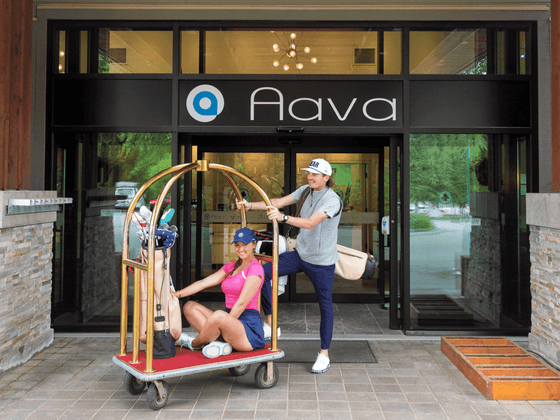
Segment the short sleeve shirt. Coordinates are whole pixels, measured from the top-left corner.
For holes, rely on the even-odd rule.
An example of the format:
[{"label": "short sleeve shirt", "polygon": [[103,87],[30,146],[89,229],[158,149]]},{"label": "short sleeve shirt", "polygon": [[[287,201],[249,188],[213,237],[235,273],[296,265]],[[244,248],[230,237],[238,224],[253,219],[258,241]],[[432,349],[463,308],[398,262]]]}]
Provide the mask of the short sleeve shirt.
[{"label": "short sleeve shirt", "polygon": [[[238,300],[245,283],[246,278],[250,276],[258,276],[262,279],[259,289],[253,297],[245,309],[252,309],[259,310],[259,302],[260,292],[264,279],[264,270],[259,261],[255,257],[243,271],[235,275],[226,277],[221,286],[225,296],[225,303],[227,308],[231,309]],[[222,270],[226,273],[230,273],[233,269],[235,262],[230,262],[222,267]]]},{"label": "short sleeve shirt", "polygon": [[[337,245],[338,235],[338,228],[341,215],[342,203],[337,194],[330,187],[326,187],[319,191],[311,190],[306,198],[304,203],[300,211],[300,217],[307,218],[311,217],[316,211],[323,211],[327,216],[327,218],[311,229],[300,229],[297,239],[297,251],[301,259],[308,263],[318,265],[330,265],[335,264],[338,259]],[[299,201],[308,185],[299,188],[290,195],[297,201]]]}]

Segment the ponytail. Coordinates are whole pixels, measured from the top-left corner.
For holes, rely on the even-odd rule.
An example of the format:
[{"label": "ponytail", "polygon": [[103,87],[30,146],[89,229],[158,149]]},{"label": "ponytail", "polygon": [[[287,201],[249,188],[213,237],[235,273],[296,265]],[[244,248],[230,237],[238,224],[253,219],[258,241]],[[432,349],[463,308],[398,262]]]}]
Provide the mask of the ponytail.
[{"label": "ponytail", "polygon": [[232,269],[227,275],[226,277],[228,277],[242,264],[242,260],[240,257],[235,263]]}]

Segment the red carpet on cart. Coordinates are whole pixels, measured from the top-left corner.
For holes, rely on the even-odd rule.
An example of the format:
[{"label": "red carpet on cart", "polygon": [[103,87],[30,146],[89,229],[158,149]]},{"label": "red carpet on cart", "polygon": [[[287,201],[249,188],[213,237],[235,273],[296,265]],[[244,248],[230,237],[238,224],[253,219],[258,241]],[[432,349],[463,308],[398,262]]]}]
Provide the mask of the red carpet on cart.
[{"label": "red carpet on cart", "polygon": [[[198,366],[217,364],[229,361],[234,361],[240,359],[246,360],[246,364],[251,363],[250,358],[255,357],[264,356],[280,352],[280,348],[272,353],[270,345],[266,344],[265,348],[248,352],[243,352],[233,351],[231,354],[211,359],[207,358],[203,355],[201,350],[197,350],[193,351],[185,348],[176,347],[176,355],[168,359],[153,359],[152,366],[156,372],[164,372]],[[142,349],[139,353],[139,364],[132,364],[132,353],[128,353],[124,356],[116,355],[117,358],[140,372],[145,371],[146,361],[146,355]]]}]

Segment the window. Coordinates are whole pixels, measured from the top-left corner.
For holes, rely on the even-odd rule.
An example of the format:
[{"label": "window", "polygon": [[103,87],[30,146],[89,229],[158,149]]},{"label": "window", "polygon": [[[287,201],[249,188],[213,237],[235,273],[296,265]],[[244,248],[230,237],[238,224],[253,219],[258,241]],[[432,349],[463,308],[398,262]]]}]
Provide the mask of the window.
[{"label": "window", "polygon": [[[204,70],[205,74],[271,74],[275,75],[294,74],[346,74],[353,75],[402,74],[402,34],[401,30],[387,31],[362,30],[283,29],[281,30],[225,30],[205,32]],[[198,45],[198,37],[182,32],[182,73],[192,73],[195,65],[183,57],[193,57]]]},{"label": "window", "polygon": [[149,74],[172,73],[173,53],[173,31],[166,31],[121,29],[115,30],[103,27],[99,32],[99,73],[145,73]]},{"label": "window", "polygon": [[410,31],[410,74],[487,74],[487,29],[456,29],[447,31]]}]

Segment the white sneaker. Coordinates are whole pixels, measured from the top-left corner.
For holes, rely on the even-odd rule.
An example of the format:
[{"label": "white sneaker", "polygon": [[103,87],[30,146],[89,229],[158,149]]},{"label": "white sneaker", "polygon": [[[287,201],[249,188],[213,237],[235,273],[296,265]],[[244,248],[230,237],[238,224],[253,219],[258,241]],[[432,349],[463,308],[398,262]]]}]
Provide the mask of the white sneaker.
[{"label": "white sneaker", "polygon": [[[186,347],[190,349],[191,350],[195,350],[192,345],[192,341],[193,341],[195,337],[190,337],[187,333],[183,332],[175,344],[178,346],[182,347]],[[201,348],[196,348],[199,349]]]},{"label": "white sneaker", "polygon": [[212,341],[203,347],[202,351],[204,356],[208,358],[215,358],[221,356],[230,354],[232,351],[232,344],[220,341]]},{"label": "white sneaker", "polygon": [[312,367],[311,372],[314,373],[323,373],[327,371],[329,369],[330,365],[330,358],[320,353],[319,352],[316,361]]},{"label": "white sneaker", "polygon": [[[264,335],[264,339],[266,340],[270,340],[271,338],[271,327],[266,323],[264,324],[263,325]],[[281,330],[279,326],[277,329],[277,337],[278,339],[281,335]]]}]

